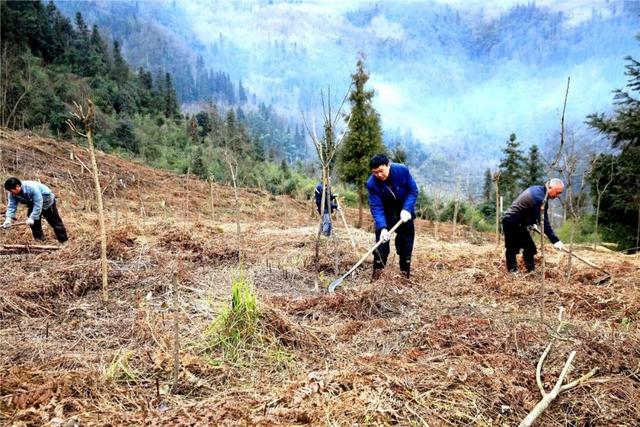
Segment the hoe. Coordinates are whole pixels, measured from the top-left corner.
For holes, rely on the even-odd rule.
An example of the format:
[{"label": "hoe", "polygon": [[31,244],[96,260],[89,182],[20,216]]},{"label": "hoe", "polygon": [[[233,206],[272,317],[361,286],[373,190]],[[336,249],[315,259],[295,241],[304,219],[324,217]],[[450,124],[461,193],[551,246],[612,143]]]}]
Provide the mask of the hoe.
[{"label": "hoe", "polygon": [[[605,284],[611,280],[611,274],[607,271],[590,261],[563,247],[563,251],[567,253],[593,268],[598,270],[601,272],[605,273],[606,276],[600,278],[595,280],[594,284],[597,285]],[[534,228],[533,230],[540,235],[540,231]]]},{"label": "hoe", "polygon": [[[365,259],[375,251],[380,245],[384,243],[381,239],[374,246],[370,248],[364,256],[346,273],[338,279],[333,282],[329,285],[328,290],[330,293],[334,293],[336,288],[341,285],[345,278],[351,274],[363,263]],[[398,221],[389,231],[392,235],[398,227],[402,224],[402,221]]]}]

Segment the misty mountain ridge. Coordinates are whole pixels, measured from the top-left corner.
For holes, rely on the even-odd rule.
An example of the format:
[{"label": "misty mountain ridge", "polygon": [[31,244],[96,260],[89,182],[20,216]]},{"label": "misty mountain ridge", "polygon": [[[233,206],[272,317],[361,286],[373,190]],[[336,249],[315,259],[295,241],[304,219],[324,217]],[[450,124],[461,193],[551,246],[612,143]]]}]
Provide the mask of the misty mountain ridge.
[{"label": "misty mountain ridge", "polygon": [[[300,121],[300,111],[318,109],[320,89],[331,85],[336,104],[348,87],[358,53],[365,53],[375,94],[374,103],[380,114],[387,139],[403,142],[402,134],[414,141],[423,141],[429,158],[449,162],[455,159],[470,161],[478,175],[483,167],[495,165],[508,134],[514,131],[525,146],[557,138],[567,76],[572,76],[565,122],[579,129],[588,113],[611,110],[612,89],[624,86],[624,57],[637,51],[636,31],[639,17],[633,3],[624,1],[554,2],[547,1],[502,7],[460,2],[449,5],[433,2],[391,2],[346,4],[335,2],[252,2],[169,1],[163,2],[81,2],[87,20],[111,29],[113,38],[123,37],[123,52],[134,65],[144,59],[148,67],[172,68],[174,74],[194,69],[197,56],[202,56],[206,66],[229,73],[232,81],[243,81],[249,91],[295,121]],[[153,49],[153,56],[142,54],[146,48],[140,41],[147,32],[130,30],[137,26],[152,30],[168,53]],[[58,2],[67,13],[75,2]],[[115,25],[121,19],[129,25]]]}]

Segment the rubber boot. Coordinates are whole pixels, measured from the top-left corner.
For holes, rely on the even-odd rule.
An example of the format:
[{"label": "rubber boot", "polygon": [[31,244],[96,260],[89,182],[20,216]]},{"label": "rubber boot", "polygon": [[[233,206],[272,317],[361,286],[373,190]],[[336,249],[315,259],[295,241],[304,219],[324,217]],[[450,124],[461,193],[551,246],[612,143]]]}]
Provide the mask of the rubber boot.
[{"label": "rubber boot", "polygon": [[401,257],[400,260],[400,270],[403,276],[407,278],[407,280],[410,276],[411,264],[411,257]]},{"label": "rubber boot", "polygon": [[530,273],[534,271],[535,269],[535,264],[533,255],[529,256],[524,256],[524,262],[526,267],[527,273]]},{"label": "rubber boot", "polygon": [[371,280],[372,283],[376,281],[381,277],[383,269],[381,268],[374,268],[373,271],[372,275]]}]

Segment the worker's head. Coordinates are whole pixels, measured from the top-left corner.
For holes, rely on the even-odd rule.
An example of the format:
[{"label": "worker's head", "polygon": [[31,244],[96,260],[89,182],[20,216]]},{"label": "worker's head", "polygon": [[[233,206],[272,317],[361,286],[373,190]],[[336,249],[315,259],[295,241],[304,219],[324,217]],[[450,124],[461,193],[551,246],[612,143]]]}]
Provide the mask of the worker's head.
[{"label": "worker's head", "polygon": [[21,189],[21,182],[18,178],[12,177],[5,181],[4,188],[8,191],[13,195],[17,195],[20,193]]},{"label": "worker's head", "polygon": [[564,186],[563,181],[557,178],[554,178],[549,180],[546,184],[547,194],[550,199],[554,199],[560,196],[564,190]]},{"label": "worker's head", "polygon": [[378,154],[373,156],[369,164],[371,171],[372,175],[377,179],[381,181],[385,181],[389,176],[390,168],[389,160],[386,155],[382,154]]}]

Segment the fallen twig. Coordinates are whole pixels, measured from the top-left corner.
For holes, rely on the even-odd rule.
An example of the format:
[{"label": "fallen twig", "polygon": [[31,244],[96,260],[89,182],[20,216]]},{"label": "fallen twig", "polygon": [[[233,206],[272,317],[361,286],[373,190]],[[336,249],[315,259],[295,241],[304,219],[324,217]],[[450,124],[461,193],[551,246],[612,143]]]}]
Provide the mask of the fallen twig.
[{"label": "fallen twig", "polygon": [[[526,427],[531,426],[534,422],[560,393],[575,387],[585,382],[597,372],[597,368],[593,369],[586,374],[567,384],[563,385],[564,379],[571,367],[571,364],[577,351],[572,351],[569,356],[554,387],[548,394],[545,392],[541,377],[544,362],[556,337],[554,337],[545,349],[538,362],[536,370],[536,382],[542,396],[542,400],[537,404],[519,425],[519,427]],[[558,336],[563,325],[562,318],[563,307],[561,307],[559,314],[559,325],[556,332]]]}]

